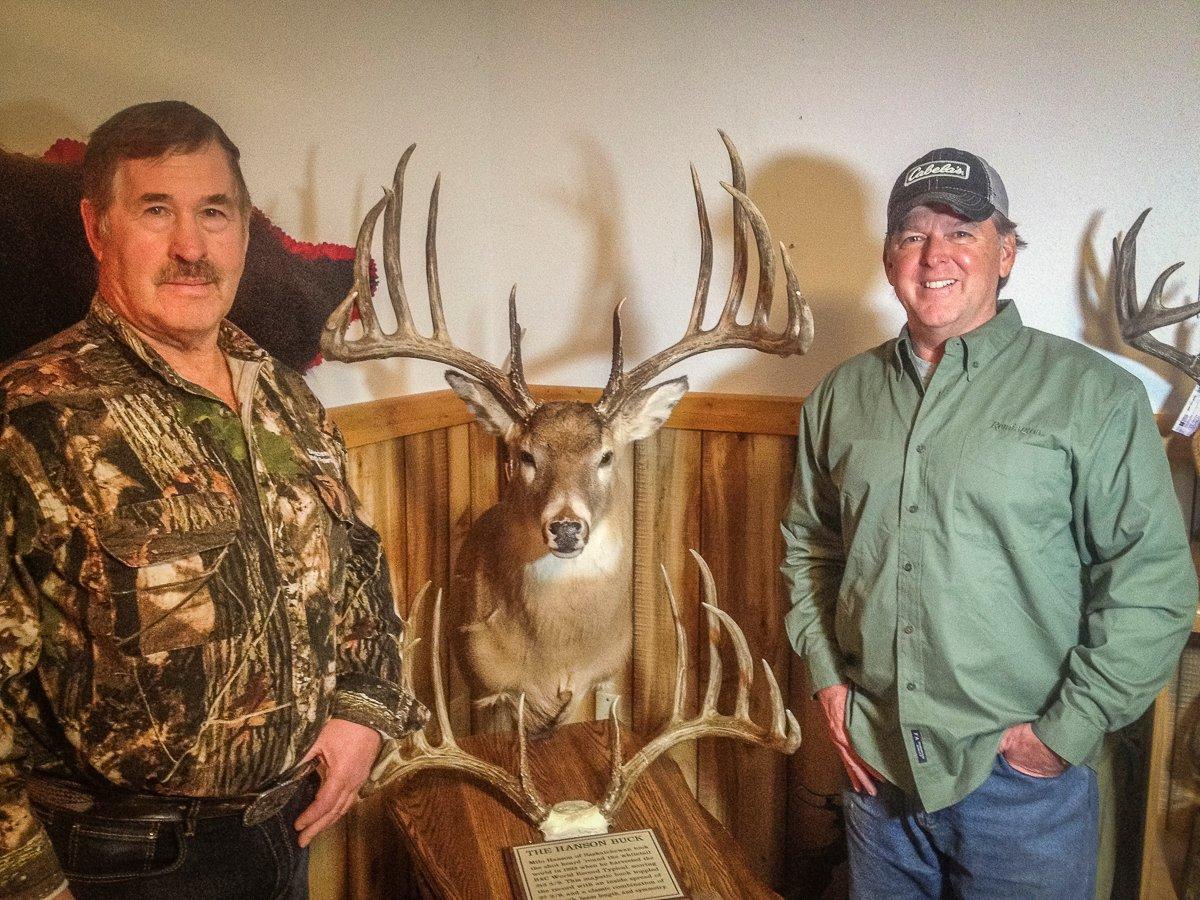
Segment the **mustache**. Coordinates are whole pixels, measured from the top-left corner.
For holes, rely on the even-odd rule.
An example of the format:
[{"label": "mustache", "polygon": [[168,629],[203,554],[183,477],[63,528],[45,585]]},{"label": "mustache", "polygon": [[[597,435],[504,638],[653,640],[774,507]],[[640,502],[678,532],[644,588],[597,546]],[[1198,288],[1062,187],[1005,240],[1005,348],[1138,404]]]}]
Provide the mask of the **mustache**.
[{"label": "mustache", "polygon": [[221,279],[221,274],[217,267],[210,261],[205,258],[192,261],[172,261],[164,265],[155,275],[154,282],[157,285],[175,281],[200,281],[210,283],[218,283]]}]

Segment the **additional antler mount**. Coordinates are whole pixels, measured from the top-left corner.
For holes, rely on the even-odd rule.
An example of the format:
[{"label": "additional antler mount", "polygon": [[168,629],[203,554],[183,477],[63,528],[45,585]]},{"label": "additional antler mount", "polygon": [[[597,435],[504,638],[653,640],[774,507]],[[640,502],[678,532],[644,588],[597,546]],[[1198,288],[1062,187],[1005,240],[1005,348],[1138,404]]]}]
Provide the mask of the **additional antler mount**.
[{"label": "additional antler mount", "polygon": [[[786,279],[788,306],[788,321],[781,332],[771,332],[769,325],[775,282],[775,259],[770,230],[762,214],[746,194],[745,172],[738,150],[725,132],[719,132],[730,156],[733,184],[720,183],[733,198],[734,230],[733,262],[730,286],[724,306],[716,324],[706,331],[703,327],[713,265],[712,235],[698,173],[693,164],[691,171],[701,237],[700,266],[691,314],[683,338],[624,373],[620,303],[613,312],[613,362],[608,383],[595,407],[603,417],[611,417],[627,399],[668,368],[691,356],[717,349],[747,348],[782,356],[807,353],[814,335],[811,311],[803,298],[785,245],[779,243]],[[759,263],[757,294],[750,322],[743,325],[736,322],[744,299],[747,270],[747,227],[753,232]]]},{"label": "additional antler mount", "polygon": [[[321,338],[322,353],[328,358],[346,362],[395,357],[417,357],[448,365],[480,380],[516,421],[524,421],[536,406],[524,379],[521,354],[521,329],[517,321],[515,285],[509,294],[510,365],[507,372],[456,346],[449,337],[444,315],[437,264],[436,235],[440,174],[431,193],[426,234],[426,274],[432,332],[430,337],[421,336],[414,322],[404,285],[400,248],[400,230],[403,201],[403,179],[408,160],[415,149],[415,143],[406,150],[396,167],[392,190],[384,189],[384,197],[366,214],[357,238],[353,287],[328,320]],[[376,223],[383,214],[383,261],[389,295],[397,323],[396,331],[385,335],[377,318],[370,288],[370,252]],[[363,327],[361,337],[351,339],[347,337],[356,307]]]},{"label": "additional antler mount", "polygon": [[1200,383],[1200,354],[1189,355],[1153,337],[1150,332],[1161,327],[1178,323],[1200,313],[1200,300],[1170,309],[1162,304],[1162,294],[1166,281],[1184,263],[1180,262],[1165,269],[1154,282],[1144,306],[1140,308],[1136,283],[1136,240],[1142,225],[1151,210],[1147,208],[1137,219],[1123,239],[1114,238],[1114,302],[1122,336],[1131,345],[1170,364]]},{"label": "additional antler mount", "polygon": [[[716,587],[711,571],[699,553],[691,551],[701,571],[708,626],[709,672],[700,711],[690,719],[684,719],[688,646],[676,600],[664,567],[663,576],[675,626],[677,655],[672,716],[662,731],[625,762],[622,758],[620,732],[615,703],[609,717],[611,766],[608,793],[598,804],[573,799],[548,807],[534,788],[528,769],[523,694],[517,702],[517,729],[518,771],[516,775],[463,751],[454,739],[447,712],[440,658],[440,591],[434,606],[431,647],[435,715],[440,733],[438,745],[431,744],[423,731],[406,738],[398,755],[388,757],[376,770],[375,779],[379,785],[431,769],[458,771],[500,791],[548,840],[606,832],[641,774],[664,752],[680,743],[704,737],[726,737],[791,754],[801,743],[800,727],[790,710],[785,708],[777,680],[765,659],[761,662],[768,685],[771,709],[769,725],[758,725],[750,716],[750,693],[754,669],[748,644],[737,622],[716,606]],[[718,646],[723,628],[730,636],[738,666],[738,683],[733,715],[716,711],[722,680],[722,667]],[[419,640],[406,628],[402,685],[412,692],[413,650]],[[429,588],[427,583],[414,602],[409,621],[415,621]]]}]

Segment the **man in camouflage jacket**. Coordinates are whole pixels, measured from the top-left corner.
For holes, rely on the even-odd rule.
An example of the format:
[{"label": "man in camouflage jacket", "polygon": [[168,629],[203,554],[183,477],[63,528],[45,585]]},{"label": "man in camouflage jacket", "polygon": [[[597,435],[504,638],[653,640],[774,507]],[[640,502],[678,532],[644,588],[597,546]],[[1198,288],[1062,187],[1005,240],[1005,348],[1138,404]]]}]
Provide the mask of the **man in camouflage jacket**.
[{"label": "man in camouflage jacket", "polygon": [[[85,166],[84,220],[100,267],[100,289],[85,320],[18,358],[0,373],[0,758],[0,896],[46,897],[63,887],[64,871],[76,896],[160,896],[175,889],[178,865],[155,827],[136,867],[110,856],[96,863],[80,845],[106,829],[53,818],[34,789],[40,781],[79,786],[84,797],[248,798],[292,778],[303,763],[320,763],[321,789],[295,820],[286,862],[267,889],[245,872],[226,873],[246,896],[282,895],[304,881],[307,842],[349,808],[378,751],[381,735],[400,736],[423,724],[427,712],[399,687],[401,631],[377,534],[361,521],[345,476],[345,447],[300,376],[278,364],[223,317],[232,301],[244,256],[247,201],[233,146],[212,120],[187,105],[165,102],[126,109],[95,132]],[[253,849],[231,853],[230,866],[258,867]],[[208,862],[201,877],[215,890],[222,875]],[[191,820],[178,831],[204,832]]]}]

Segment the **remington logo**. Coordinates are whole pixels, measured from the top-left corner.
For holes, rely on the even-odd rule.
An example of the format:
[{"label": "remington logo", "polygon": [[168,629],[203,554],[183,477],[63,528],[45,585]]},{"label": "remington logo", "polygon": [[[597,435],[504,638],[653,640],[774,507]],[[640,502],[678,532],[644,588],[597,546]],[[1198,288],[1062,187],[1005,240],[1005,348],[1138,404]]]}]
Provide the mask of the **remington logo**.
[{"label": "remington logo", "polygon": [[969,179],[970,166],[964,163],[944,160],[936,160],[916,166],[910,170],[905,179],[904,186],[909,185],[916,181],[932,177],[950,177],[964,179]]},{"label": "remington logo", "polygon": [[1044,436],[1044,432],[1032,427],[1003,423],[995,420],[991,425],[989,429],[1009,432],[1024,436],[1029,435]]}]

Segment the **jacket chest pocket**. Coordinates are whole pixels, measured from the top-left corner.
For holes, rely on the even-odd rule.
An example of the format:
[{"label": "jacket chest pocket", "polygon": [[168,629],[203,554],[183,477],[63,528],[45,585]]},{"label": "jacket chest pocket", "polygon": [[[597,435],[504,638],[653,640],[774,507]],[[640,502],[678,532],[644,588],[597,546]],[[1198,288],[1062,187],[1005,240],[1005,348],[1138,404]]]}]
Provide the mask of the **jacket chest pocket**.
[{"label": "jacket chest pocket", "polygon": [[182,495],[121,506],[95,520],[96,536],[102,551],[101,569],[105,583],[96,587],[109,598],[112,611],[112,633],[118,649],[129,655],[138,656],[195,646],[245,633],[249,613],[244,604],[248,592],[236,574],[247,569],[228,557],[244,552],[235,542],[241,522],[236,504],[224,495],[207,493]]}]

